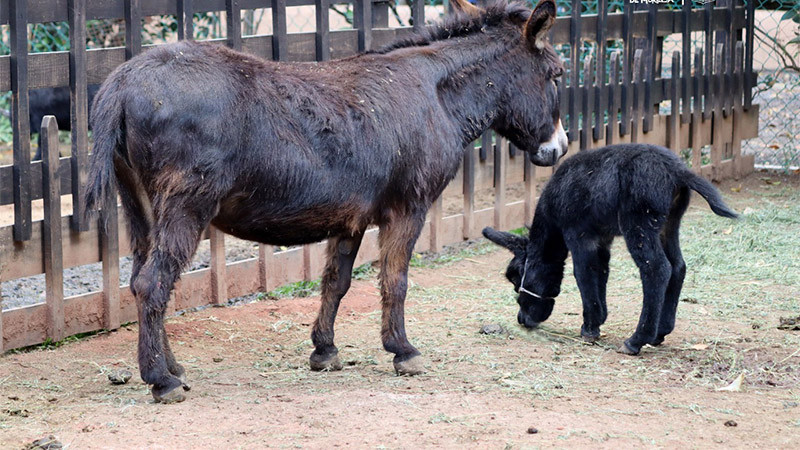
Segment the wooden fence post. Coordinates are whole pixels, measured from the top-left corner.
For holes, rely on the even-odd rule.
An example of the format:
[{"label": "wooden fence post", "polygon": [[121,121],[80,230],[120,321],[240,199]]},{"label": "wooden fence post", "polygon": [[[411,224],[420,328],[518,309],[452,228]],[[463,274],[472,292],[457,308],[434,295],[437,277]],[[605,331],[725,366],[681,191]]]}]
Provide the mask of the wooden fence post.
[{"label": "wooden fence post", "polygon": [[606,40],[605,35],[607,23],[607,0],[598,0],[597,3],[596,39],[597,44],[596,61],[596,80],[594,94],[594,112],[595,118],[593,130],[593,141],[600,141],[604,139],[605,133],[605,123],[606,97],[603,90],[606,78]]},{"label": "wooden fence post", "polygon": [[259,282],[261,290],[264,292],[269,292],[272,288],[272,281],[270,278],[270,270],[273,262],[274,246],[263,244],[259,244],[258,263]]},{"label": "wooden fence post", "polygon": [[316,59],[319,61],[326,61],[330,59],[330,43],[329,8],[329,0],[315,0],[315,45]]},{"label": "wooden fence post", "polygon": [[357,30],[358,40],[358,51],[363,52],[372,49],[372,0],[354,0],[354,12],[354,25]]},{"label": "wooden fence post", "polygon": [[142,21],[140,0],[125,0],[124,5],[125,34],[126,50],[126,61],[140,53],[142,44],[141,33]]},{"label": "wooden fence post", "polygon": [[630,88],[633,93],[633,100],[631,120],[630,137],[631,142],[639,142],[639,132],[641,125],[641,116],[642,112],[641,101],[643,99],[642,90],[642,55],[643,53],[641,49],[637,49],[634,54],[632,73],[632,82]]},{"label": "wooden fence post", "polygon": [[504,214],[506,202],[505,188],[506,182],[506,168],[508,160],[508,152],[506,148],[508,141],[496,134],[496,143],[494,149],[494,179],[495,191],[494,214],[494,218],[493,222],[496,229],[500,230],[504,229],[505,223],[504,218]]},{"label": "wooden fence post", "polygon": [[430,218],[430,251],[435,252],[441,251],[443,244],[443,224],[442,220],[443,216],[443,200],[441,194],[433,203],[430,210],[431,213]]},{"label": "wooden fence post", "polygon": [[580,95],[579,70],[580,49],[581,43],[580,13],[582,6],[581,0],[572,0],[571,5],[572,9],[570,21],[570,81],[568,103],[569,124],[568,135],[568,142],[579,140],[579,115],[580,107],[577,103],[578,96]]},{"label": "wooden fence post", "polygon": [[413,28],[415,32],[420,30],[424,26],[425,18],[425,13],[424,8],[425,4],[424,0],[414,0],[411,6],[411,11],[413,22]]},{"label": "wooden fence post", "polygon": [[224,233],[214,226],[212,224],[209,228],[211,284],[211,292],[212,304],[217,305],[224,304],[227,300],[226,259],[224,241]]},{"label": "wooden fence post", "polygon": [[288,53],[287,24],[286,21],[286,0],[272,0],[272,21],[273,29],[272,42],[273,60],[278,61],[286,60]]},{"label": "wooden fence post", "polygon": [[31,238],[32,230],[30,155],[30,138],[28,80],[28,65],[27,0],[11,0],[9,7],[10,43],[10,76],[12,94],[11,98],[13,145],[14,222],[13,235],[15,241],[26,241]]},{"label": "wooden fence post", "polygon": [[695,96],[692,111],[691,130],[692,170],[699,174],[702,172],[702,156],[701,133],[703,122],[702,106],[703,94],[703,51],[699,50],[695,55],[695,63],[694,90]]},{"label": "wooden fence post", "polygon": [[711,153],[712,171],[712,180],[717,181],[721,179],[721,172],[722,154],[725,144],[723,141],[723,120],[722,108],[723,100],[722,95],[724,92],[722,84],[722,80],[724,71],[723,63],[724,51],[724,44],[720,43],[716,47],[713,79],[716,85],[713,103],[714,107],[713,116],[713,132]]},{"label": "wooden fence post", "polygon": [[465,240],[472,238],[474,230],[474,202],[475,180],[475,149],[472,143],[468,145],[464,155],[462,168],[463,188],[463,208],[464,210],[462,236]]},{"label": "wooden fence post", "polygon": [[594,104],[593,93],[594,95],[593,67],[591,55],[587,55],[584,60],[583,70],[584,74],[584,85],[582,89],[583,94],[581,99],[582,111],[582,125],[580,135],[580,149],[583,150],[590,148],[593,140],[592,123],[592,111],[591,109]]},{"label": "wooden fence post", "polygon": [[193,40],[194,37],[193,20],[194,11],[193,0],[177,0],[177,8],[178,12],[177,16],[178,30],[178,40]]},{"label": "wooden fence post", "polygon": [[619,91],[619,73],[620,63],[619,65],[620,52],[614,52],[611,56],[608,92],[608,118],[606,138],[606,145],[612,145],[618,143],[620,130],[619,123],[619,105],[617,92]]},{"label": "wooden fence post", "polygon": [[87,80],[86,41],[86,0],[68,0],[68,18],[70,33],[69,68],[70,102],[70,117],[72,142],[71,153],[73,213],[72,218],[72,229],[81,232],[88,231],[89,225],[82,196],[82,192],[87,181],[88,155],[88,103]]},{"label": "wooden fence post", "polygon": [[742,99],[744,76],[742,65],[744,53],[743,42],[737,41],[735,49],[735,67],[732,109],[731,108],[732,118],[732,137],[731,141],[733,162],[733,177],[738,180],[744,173],[742,165],[741,142],[742,141],[741,134],[742,108],[743,106]]},{"label": "wooden fence post", "polygon": [[536,167],[531,160],[528,152],[523,152],[523,163],[524,167],[523,174],[525,187],[524,204],[524,219],[525,225],[531,224],[534,218],[537,194],[536,179]]},{"label": "wooden fence post", "polygon": [[59,341],[65,337],[64,324],[63,257],[61,226],[61,190],[59,172],[59,158],[58,129],[56,120],[54,116],[46,116],[43,120],[41,129],[42,137],[42,174],[44,211],[43,232],[43,243],[47,314],[47,337],[53,342]]},{"label": "wooden fence post", "polygon": [[680,75],[680,66],[681,56],[679,50],[672,53],[672,77],[670,81],[670,94],[671,108],[668,120],[669,146],[674,153],[679,154],[681,150],[679,129],[680,125]]},{"label": "wooden fence post", "polygon": [[226,21],[227,45],[234,50],[242,50],[242,37],[241,14],[241,8],[238,0],[226,0]]}]

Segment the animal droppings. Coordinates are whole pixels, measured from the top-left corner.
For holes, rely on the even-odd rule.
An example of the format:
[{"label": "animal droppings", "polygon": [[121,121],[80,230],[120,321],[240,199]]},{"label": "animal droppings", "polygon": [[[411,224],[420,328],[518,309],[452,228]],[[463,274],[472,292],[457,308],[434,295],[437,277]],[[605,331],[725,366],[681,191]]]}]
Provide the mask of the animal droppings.
[{"label": "animal droppings", "polygon": [[127,370],[116,370],[111,372],[107,376],[109,381],[114,385],[119,385],[126,384],[132,377],[132,373]]}]

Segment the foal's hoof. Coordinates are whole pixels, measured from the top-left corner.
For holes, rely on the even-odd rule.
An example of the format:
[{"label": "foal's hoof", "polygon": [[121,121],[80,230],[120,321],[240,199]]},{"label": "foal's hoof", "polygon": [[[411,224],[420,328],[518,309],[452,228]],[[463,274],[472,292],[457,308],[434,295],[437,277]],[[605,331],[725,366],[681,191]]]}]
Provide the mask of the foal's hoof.
[{"label": "foal's hoof", "polygon": [[[176,387],[171,389],[172,390],[164,391],[153,387],[151,390],[152,395],[156,403],[169,404],[183,402],[186,398],[182,391]],[[188,385],[182,385],[184,390],[188,390]]]},{"label": "foal's hoof", "polygon": [[[310,367],[312,371],[337,371],[342,370],[343,366],[338,356],[338,352],[332,355],[317,355],[316,353],[312,353],[310,360]],[[322,357],[327,356],[327,358]]]},{"label": "foal's hoof", "polygon": [[398,375],[407,375],[411,376],[425,373],[425,370],[422,356],[417,355],[408,359],[400,361],[395,356],[394,367]]},{"label": "foal's hoof", "polygon": [[184,391],[190,391],[192,387],[188,384],[187,379],[185,373],[183,373],[178,377],[181,382],[182,387]]},{"label": "foal's hoof", "polygon": [[583,341],[589,343],[593,343],[597,342],[600,338],[599,334],[597,335],[589,335],[581,334]]},{"label": "foal's hoof", "polygon": [[625,341],[617,350],[618,353],[634,356],[638,355],[640,350],[636,349],[633,349],[633,348],[629,346],[628,341]]},{"label": "foal's hoof", "polygon": [[657,346],[663,343],[665,338],[665,336],[657,336],[651,343],[650,341],[650,345],[655,346]]}]

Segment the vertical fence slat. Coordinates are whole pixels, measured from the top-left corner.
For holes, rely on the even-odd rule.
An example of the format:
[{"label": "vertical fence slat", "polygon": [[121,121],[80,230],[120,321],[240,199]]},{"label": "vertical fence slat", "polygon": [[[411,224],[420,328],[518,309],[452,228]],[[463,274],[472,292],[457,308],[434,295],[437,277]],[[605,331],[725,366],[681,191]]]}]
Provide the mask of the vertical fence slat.
[{"label": "vertical fence slat", "polygon": [[330,60],[330,37],[329,14],[329,0],[315,0],[315,22],[316,26],[315,37],[315,45],[316,59],[319,61],[325,61]]},{"label": "vertical fence slat", "polygon": [[473,236],[474,228],[474,203],[475,181],[475,148],[471,142],[464,153],[462,170],[463,180],[463,210],[464,210],[462,235],[464,239],[469,239]]},{"label": "vertical fence slat", "polygon": [[87,80],[86,41],[86,0],[68,0],[68,18],[70,33],[69,69],[70,98],[71,146],[73,214],[71,224],[74,231],[86,231],[90,228],[85,212],[85,206],[81,195],[87,179],[88,153],[88,103]]},{"label": "vertical fence slat", "polygon": [[581,47],[580,32],[580,15],[582,4],[580,0],[571,0],[572,9],[570,21],[570,80],[568,104],[569,125],[568,134],[569,143],[579,139],[579,113],[580,105],[577,104],[577,99],[580,94],[579,72],[580,64],[579,60]]},{"label": "vertical fence slat", "polygon": [[413,0],[411,7],[411,11],[413,22],[413,27],[414,31],[419,31],[424,25],[425,18],[424,17],[424,0]]},{"label": "vertical fence slat", "polygon": [[591,146],[592,136],[591,129],[592,117],[591,107],[594,103],[593,98],[594,89],[593,74],[592,59],[591,55],[587,55],[584,60],[583,70],[584,74],[584,84],[582,90],[583,94],[581,103],[582,107],[582,125],[580,135],[580,149],[585,150]]},{"label": "vertical fence slat", "polygon": [[737,30],[734,24],[734,19],[736,0],[728,0],[726,12],[727,30],[726,57],[727,61],[726,66],[726,77],[725,110],[726,114],[732,114],[732,110],[734,103],[734,93],[735,87],[734,76],[734,64],[736,56]]},{"label": "vertical fence slat", "polygon": [[703,116],[704,120],[708,120],[712,117],[713,107],[713,103],[715,96],[715,87],[712,83],[714,71],[713,65],[714,59],[714,34],[711,30],[712,24],[713,2],[709,2],[704,5],[703,18],[704,18],[705,40],[705,71],[706,77],[704,81],[705,102],[704,103],[704,112]]},{"label": "vertical fence slat", "polygon": [[638,142],[639,138],[639,132],[641,125],[641,117],[642,111],[641,102],[643,98],[642,87],[642,75],[643,53],[642,49],[637,49],[634,54],[632,80],[633,102],[630,135],[631,142]]},{"label": "vertical fence slat", "polygon": [[430,251],[435,252],[442,251],[444,237],[443,234],[443,200],[441,194],[433,203],[430,209]]},{"label": "vertical fence slat", "polygon": [[742,148],[741,139],[742,102],[743,76],[743,66],[744,51],[743,42],[736,42],[735,53],[735,67],[733,96],[733,105],[731,109],[732,119],[732,137],[731,141],[733,162],[733,176],[737,179],[743,175],[742,156],[741,152]]},{"label": "vertical fence slat", "polygon": [[633,4],[629,3],[624,4],[622,32],[624,49],[623,49],[621,98],[620,106],[621,110],[621,118],[620,135],[626,135],[629,133],[630,125],[630,107],[632,94],[631,89],[631,66],[633,54]]},{"label": "vertical fence slat", "polygon": [[680,119],[680,65],[681,57],[680,52],[676,51],[672,53],[672,77],[670,81],[670,94],[671,108],[670,115],[668,119],[669,147],[676,153],[680,153],[680,137],[679,133]]},{"label": "vertical fence slat", "polygon": [[479,150],[479,159],[481,162],[485,162],[488,156],[488,150],[491,149],[492,145],[491,131],[488,130],[482,134],[481,139],[481,146]]},{"label": "vertical fence slat", "polygon": [[215,305],[226,303],[227,299],[226,261],[224,239],[224,233],[212,224],[209,228],[210,260],[209,264],[211,274],[210,278],[211,286],[211,303]]},{"label": "vertical fence slat", "polygon": [[113,330],[119,327],[121,319],[120,308],[120,278],[119,255],[119,238],[117,192],[116,188],[108,188],[100,215],[100,241],[102,256],[104,318],[103,325],[105,329]]},{"label": "vertical fence slat", "polygon": [[616,144],[619,139],[619,120],[618,116],[619,106],[618,97],[617,93],[619,89],[619,65],[620,52],[615,52],[611,55],[609,76],[608,95],[608,117],[606,139],[606,144],[611,145]]},{"label": "vertical fence slat", "polygon": [[504,216],[506,201],[505,189],[506,183],[507,150],[506,147],[508,141],[496,134],[496,143],[494,149],[494,179],[495,191],[494,214],[494,227],[497,229],[505,229]]},{"label": "vertical fence slat", "polygon": [[258,268],[260,289],[264,292],[268,292],[273,288],[271,279],[270,278],[270,271],[271,267],[274,263],[273,259],[274,251],[274,247],[271,245],[263,244],[259,244],[258,251]]},{"label": "vertical fence slat", "polygon": [[536,184],[536,167],[530,159],[528,152],[523,152],[523,173],[525,189],[524,202],[524,223],[527,225],[532,223],[535,209],[537,193]]},{"label": "vertical fence slat", "polygon": [[177,0],[178,12],[177,16],[178,30],[178,40],[192,40],[194,35],[193,22],[193,15],[194,11],[193,0]]},{"label": "vertical fence slat", "polygon": [[722,99],[720,94],[725,91],[721,85],[724,71],[723,63],[724,59],[724,44],[721,43],[716,46],[714,66],[714,71],[715,97],[713,103],[714,107],[713,118],[713,132],[711,153],[712,173],[712,180],[720,180],[721,172],[722,153],[724,148],[723,135],[722,131],[723,127],[722,108]]},{"label": "vertical fence slat", "polygon": [[363,52],[371,49],[372,45],[372,0],[354,0],[354,24],[358,31],[358,51]]},{"label": "vertical fence slat", "polygon": [[682,9],[682,63],[683,75],[680,79],[682,95],[682,106],[681,123],[688,123],[690,118],[691,98],[692,98],[690,82],[691,72],[691,24],[692,2],[687,0],[683,2]]},{"label": "vertical fence slat", "polygon": [[272,0],[272,14],[273,30],[272,41],[273,59],[276,61],[281,61],[286,59],[288,51],[287,29],[286,10],[286,0]]},{"label": "vertical fence slat", "polygon": [[241,8],[238,0],[226,0],[226,23],[227,45],[234,50],[241,50],[242,46]]},{"label": "vertical fence slat", "polygon": [[744,109],[749,110],[752,105],[752,89],[755,83],[752,74],[753,68],[754,34],[755,30],[754,26],[755,0],[746,0],[747,5],[746,28],[746,51],[744,63]]},{"label": "vertical fence slat", "polygon": [[41,126],[43,202],[44,210],[43,233],[44,261],[46,292],[47,322],[47,337],[53,341],[59,341],[65,337],[63,274],[63,254],[61,228],[61,195],[59,171],[59,154],[58,127],[54,116],[45,116]]},{"label": "vertical fence slat", "polygon": [[654,103],[652,98],[653,94],[653,84],[655,76],[656,54],[658,45],[656,36],[658,11],[658,4],[651,4],[648,9],[647,32],[647,38],[649,47],[645,56],[645,66],[644,75],[645,79],[644,94],[644,102],[645,108],[643,112],[644,116],[643,129],[643,133],[651,132],[653,125]]},{"label": "vertical fence slat", "polygon": [[26,241],[31,238],[32,230],[30,155],[30,138],[28,83],[28,49],[27,26],[27,0],[12,0],[9,5],[10,43],[10,62],[12,95],[11,100],[13,144],[13,177],[14,199],[14,219],[13,236],[15,241]]},{"label": "vertical fence slat", "polygon": [[124,5],[125,34],[126,44],[126,60],[130,59],[140,53],[142,44],[141,33],[141,25],[142,21],[140,0],[125,0]]},{"label": "vertical fence slat", "polygon": [[693,79],[695,98],[692,110],[691,130],[692,170],[701,174],[702,166],[702,148],[701,144],[702,114],[703,82],[703,50],[699,50],[695,55],[695,74]]},{"label": "vertical fence slat", "polygon": [[311,244],[307,244],[302,246],[303,271],[303,280],[307,281],[311,281],[313,278],[312,267],[311,248]]},{"label": "vertical fence slat", "polygon": [[606,97],[603,93],[606,77],[606,46],[605,29],[607,25],[607,0],[598,0],[597,5],[598,11],[598,16],[596,24],[596,39],[597,43],[596,62],[596,88],[594,94],[594,110],[595,118],[593,130],[593,140],[598,141],[603,140],[605,135],[605,101]]}]

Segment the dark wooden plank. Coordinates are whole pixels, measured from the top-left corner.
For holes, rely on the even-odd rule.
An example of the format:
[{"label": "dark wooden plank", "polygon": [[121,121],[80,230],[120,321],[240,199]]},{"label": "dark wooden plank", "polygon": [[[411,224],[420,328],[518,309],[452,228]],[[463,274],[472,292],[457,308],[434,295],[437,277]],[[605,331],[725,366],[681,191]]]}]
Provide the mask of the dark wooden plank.
[{"label": "dark wooden plank", "polygon": [[10,40],[10,74],[12,95],[11,100],[13,144],[14,227],[13,232],[15,241],[25,241],[31,238],[31,222],[32,218],[30,188],[31,183],[30,172],[30,140],[28,84],[28,51],[27,28],[27,0],[11,0],[9,10],[11,27]]},{"label": "dark wooden plank", "polygon": [[727,8],[727,18],[728,28],[727,32],[726,57],[727,61],[726,66],[726,84],[724,111],[728,114],[732,114],[732,109],[734,104],[735,86],[735,64],[737,37],[737,30],[734,23],[735,6],[736,0],[728,0]]},{"label": "dark wooden plank", "polygon": [[325,61],[330,60],[330,36],[329,13],[330,0],[315,0],[315,49],[317,61]]},{"label": "dark wooden plank", "polygon": [[354,25],[358,32],[358,51],[363,52],[371,49],[372,45],[372,13],[371,0],[353,0],[354,6]]},{"label": "dark wooden plank", "polygon": [[609,73],[608,98],[608,114],[606,140],[607,145],[616,144],[619,140],[619,116],[618,118],[619,107],[618,96],[620,76],[619,72],[620,68],[620,52],[614,52],[611,56]]},{"label": "dark wooden plank", "polygon": [[141,0],[125,0],[124,7],[124,13],[126,40],[126,47],[125,56],[126,60],[130,59],[140,53],[142,44],[141,31],[142,24],[141,7]]},{"label": "dark wooden plank", "polygon": [[43,233],[43,243],[47,314],[47,337],[56,342],[64,338],[64,325],[63,252],[61,228],[61,196],[60,183],[58,178],[59,156],[58,127],[54,116],[46,116],[43,120],[41,133],[43,172],[42,182],[46,192],[43,202],[44,210]]},{"label": "dark wooden plank", "polygon": [[633,4],[628,3],[623,6],[623,11],[622,32],[623,38],[622,73],[621,100],[620,104],[621,112],[621,118],[620,135],[628,135],[630,128],[630,119],[631,99],[632,95],[631,88],[631,80],[632,70],[631,66],[633,55],[633,47],[634,43],[633,36]]},{"label": "dark wooden plank", "polygon": [[517,154],[517,149],[515,145],[512,144],[514,143],[509,142],[508,148],[509,146],[509,153],[508,151],[509,157],[514,160]]},{"label": "dark wooden plank", "polygon": [[496,134],[496,143],[494,149],[494,182],[495,188],[494,217],[493,224],[496,229],[501,230],[505,230],[505,218],[506,200],[505,190],[506,186],[507,158],[507,151],[505,147],[508,141]]},{"label": "dark wooden plank", "polygon": [[463,187],[463,227],[462,236],[465,240],[473,237],[474,229],[474,206],[475,184],[475,147],[470,143],[465,150],[462,165]]},{"label": "dark wooden plank", "polygon": [[712,30],[712,24],[713,2],[709,2],[704,5],[703,15],[704,29],[706,30],[704,43],[705,47],[705,72],[708,76],[704,81],[704,92],[706,93],[703,118],[705,120],[709,120],[712,115],[715,88],[712,84],[711,78],[714,72],[713,68],[714,54],[714,34]]},{"label": "dark wooden plank", "polygon": [[695,100],[693,103],[692,113],[691,132],[692,169],[696,172],[700,173],[702,168],[702,161],[701,128],[703,124],[702,113],[703,89],[704,83],[702,82],[704,69],[703,62],[703,50],[698,50],[695,54],[695,62],[694,67],[695,73],[693,79],[693,85],[695,96]]},{"label": "dark wooden plank", "polygon": [[269,292],[275,287],[272,283],[272,280],[270,276],[270,270],[274,263],[274,247],[271,245],[259,244],[258,262],[259,284],[262,292]]},{"label": "dark wooden plank", "polygon": [[225,254],[224,233],[212,225],[209,227],[210,259],[209,264],[211,271],[211,304],[218,305],[224,304],[227,300],[226,258]]},{"label": "dark wooden plank", "polygon": [[722,101],[720,93],[723,92],[722,81],[724,70],[724,44],[719,42],[716,46],[714,62],[715,96],[713,103],[713,132],[711,152],[712,174],[712,179],[716,181],[721,178],[721,172],[722,156],[724,149],[723,134]]},{"label": "dark wooden plank", "polygon": [[481,146],[479,152],[479,158],[480,162],[485,162],[487,159],[489,150],[492,149],[492,131],[488,130],[482,134],[481,139]]},{"label": "dark wooden plank", "polygon": [[605,113],[607,96],[603,94],[603,89],[606,84],[606,27],[608,12],[607,0],[597,0],[598,15],[595,30],[597,47],[596,58],[596,77],[594,97],[594,112],[595,118],[593,132],[593,140],[598,141],[603,140],[605,135]]},{"label": "dark wooden plank", "polygon": [[630,136],[631,142],[638,142],[641,125],[642,111],[643,108],[642,103],[643,97],[642,84],[643,49],[637,49],[634,53],[633,67],[632,72],[632,92],[633,90]]},{"label": "dark wooden plank", "polygon": [[110,187],[106,193],[103,206],[100,212],[99,236],[101,251],[103,282],[103,328],[113,330],[119,328],[121,322],[120,291],[120,274],[119,221],[117,197],[117,191],[116,187]]},{"label": "dark wooden plank", "polygon": [[195,11],[194,6],[194,0],[177,0],[177,12],[178,34],[178,40],[193,40],[194,38],[193,16]]},{"label": "dark wooden plank", "polygon": [[682,123],[688,123],[690,119],[692,94],[690,81],[691,79],[691,27],[692,1],[684,1],[682,8],[683,17],[682,36],[682,61],[683,75],[681,78],[681,89],[683,98],[681,120]]},{"label": "dark wooden plank", "polygon": [[743,42],[739,41],[735,43],[735,56],[734,65],[735,69],[734,76],[734,85],[732,98],[731,113],[733,117],[732,122],[732,126],[731,149],[733,161],[733,175],[737,179],[744,174],[744,170],[742,158],[742,151],[741,125],[743,109],[743,101],[742,97],[744,80],[743,79],[743,69],[744,49]]},{"label": "dark wooden plank", "polygon": [[68,19],[70,30],[69,73],[70,101],[71,149],[72,185],[73,210],[71,226],[74,231],[83,232],[89,229],[88,219],[82,193],[87,182],[88,158],[88,111],[87,74],[88,70],[86,50],[86,24],[85,11],[88,0],[68,0],[69,10]]},{"label": "dark wooden plank", "polygon": [[425,15],[424,10],[425,0],[412,0],[411,11],[413,22],[413,27],[415,31],[419,30],[424,26],[425,20]]},{"label": "dark wooden plank", "polygon": [[681,74],[680,69],[681,56],[679,50],[672,53],[672,77],[670,81],[670,94],[671,108],[668,120],[669,146],[675,153],[680,153],[680,136],[679,132],[680,118],[680,103],[681,99],[680,90],[680,78]]},{"label": "dark wooden plank", "polygon": [[286,12],[286,0],[272,0],[272,15],[273,31],[272,40],[273,60],[280,61],[286,60],[288,53],[287,33]]},{"label": "dark wooden plank", "polygon": [[749,110],[752,105],[752,89],[755,84],[755,80],[753,76],[754,29],[755,4],[755,0],[747,0],[746,32],[746,50],[744,62],[744,109]]},{"label": "dark wooden plank", "polygon": [[582,4],[580,0],[572,0],[571,4],[572,8],[570,19],[570,88],[568,98],[568,114],[569,118],[568,127],[568,136],[570,143],[579,139],[579,114],[580,108],[577,104],[577,96],[580,83],[579,82],[580,59],[581,41],[580,37],[581,17],[580,15]]},{"label": "dark wooden plank", "polygon": [[530,159],[528,152],[523,152],[523,176],[525,188],[524,201],[524,223],[527,225],[531,224],[533,220],[535,210],[537,193],[536,184],[536,167]]},{"label": "dark wooden plank", "polygon": [[645,107],[644,111],[643,132],[647,133],[651,131],[653,126],[654,103],[653,98],[653,82],[655,77],[656,65],[656,60],[655,56],[658,50],[658,40],[656,36],[658,4],[651,4],[648,8],[647,35],[648,49],[645,55],[645,67],[644,76],[645,80],[644,91],[644,103]]},{"label": "dark wooden plank", "polygon": [[226,0],[226,22],[227,44],[229,47],[235,50],[242,50],[242,32],[241,9],[239,0]]},{"label": "dark wooden plank", "polygon": [[593,135],[592,132],[592,105],[594,105],[594,101],[593,97],[594,91],[593,67],[591,55],[587,55],[584,60],[583,68],[584,78],[584,84],[582,89],[583,93],[581,101],[582,124],[580,134],[580,150],[584,150],[591,147]]}]

